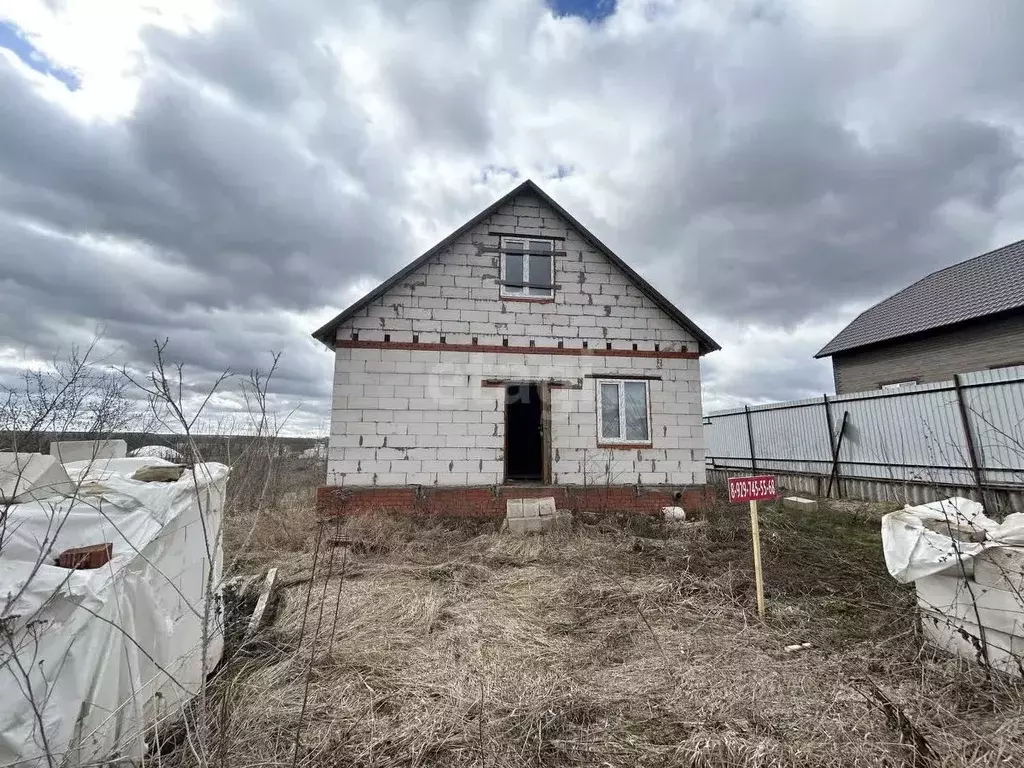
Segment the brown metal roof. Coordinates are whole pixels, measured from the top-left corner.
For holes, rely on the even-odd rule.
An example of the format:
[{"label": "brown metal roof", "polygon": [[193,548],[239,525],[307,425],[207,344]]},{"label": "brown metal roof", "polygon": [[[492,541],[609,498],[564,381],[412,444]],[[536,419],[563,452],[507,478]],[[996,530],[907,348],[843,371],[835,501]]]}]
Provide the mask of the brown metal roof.
[{"label": "brown metal roof", "polygon": [[666,298],[631,268],[532,181],[528,179],[486,208],[429,250],[314,332],[312,336],[329,347],[333,348],[338,327],[358,311],[386,293],[389,289],[411,274],[445,248],[452,244],[464,233],[474,227],[518,195],[527,192],[535,194],[578,231],[582,237],[617,266],[656,305],[668,314],[673,320],[693,334],[698,343],[698,350],[701,355],[721,349],[719,345]]},{"label": "brown metal roof", "polygon": [[1024,308],[1024,239],[933,273],[863,312],[814,356],[819,358],[1011,310]]}]

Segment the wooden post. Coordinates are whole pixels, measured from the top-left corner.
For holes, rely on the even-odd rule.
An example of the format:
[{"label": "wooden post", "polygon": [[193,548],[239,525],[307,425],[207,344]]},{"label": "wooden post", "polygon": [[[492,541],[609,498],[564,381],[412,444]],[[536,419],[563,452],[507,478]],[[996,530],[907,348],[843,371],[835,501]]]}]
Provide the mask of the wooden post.
[{"label": "wooden post", "polygon": [[759,523],[757,501],[749,501],[750,506],[751,526],[757,602],[758,614],[762,619],[765,613],[763,583],[763,577],[760,550]]},{"label": "wooden post", "polygon": [[955,374],[953,380],[962,424],[965,436],[969,459],[977,488],[982,502],[984,502],[984,497],[982,485],[982,476],[979,461],[970,423],[969,414],[963,395],[960,374]]},{"label": "wooden post", "polygon": [[751,468],[752,474],[756,474],[757,470],[755,450],[752,430],[750,406],[744,406],[750,452]]}]

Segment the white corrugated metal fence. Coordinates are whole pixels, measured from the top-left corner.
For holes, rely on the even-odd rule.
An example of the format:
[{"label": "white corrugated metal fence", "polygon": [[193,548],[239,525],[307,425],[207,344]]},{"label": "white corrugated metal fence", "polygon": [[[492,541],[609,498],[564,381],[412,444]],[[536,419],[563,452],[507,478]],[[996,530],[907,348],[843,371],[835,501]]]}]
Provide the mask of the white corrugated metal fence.
[{"label": "white corrugated metal fence", "polygon": [[733,409],[711,414],[704,418],[708,468],[712,471],[752,471],[834,478],[833,484],[854,479],[949,487],[1024,490],[1024,366],[965,374],[952,381]]}]

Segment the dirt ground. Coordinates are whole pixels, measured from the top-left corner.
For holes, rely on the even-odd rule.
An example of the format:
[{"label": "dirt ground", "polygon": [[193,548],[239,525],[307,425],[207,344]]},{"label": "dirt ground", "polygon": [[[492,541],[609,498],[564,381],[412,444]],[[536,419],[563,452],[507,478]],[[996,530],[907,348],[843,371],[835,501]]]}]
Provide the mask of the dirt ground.
[{"label": "dirt ground", "polygon": [[[747,508],[722,505],[704,511],[696,522],[674,526],[623,516],[575,521],[568,529],[530,538],[497,533],[492,524],[449,524],[374,516],[328,525],[314,564],[312,535],[298,552],[263,553],[262,562],[278,560],[284,584],[272,629],[238,651],[217,682],[211,707],[222,765],[436,766],[1014,766],[1024,764],[1024,687],[960,661],[922,650],[915,625],[913,593],[887,576],[876,519],[844,510],[799,515],[767,507],[761,520],[768,616],[757,618]],[[194,763],[187,748],[164,755],[167,762]],[[326,546],[336,536],[346,536],[349,546]],[[811,647],[788,653],[785,646],[803,643]]]}]

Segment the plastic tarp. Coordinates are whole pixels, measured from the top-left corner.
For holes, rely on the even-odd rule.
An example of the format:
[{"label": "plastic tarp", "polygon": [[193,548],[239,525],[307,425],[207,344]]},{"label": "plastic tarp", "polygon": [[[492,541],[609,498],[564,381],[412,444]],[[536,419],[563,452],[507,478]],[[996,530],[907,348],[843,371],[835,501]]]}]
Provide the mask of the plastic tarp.
[{"label": "plastic tarp", "polygon": [[[147,729],[160,719],[171,717],[199,690],[204,676],[219,662],[223,647],[218,590],[222,564],[219,534],[229,468],[215,463],[199,464],[172,483],[134,481],[130,476],[138,467],[170,465],[157,457],[68,463],[64,466],[76,487],[75,494],[11,506],[0,561],[0,705],[0,764],[80,766],[115,759],[139,760],[144,754]],[[55,566],[56,555],[67,548],[112,542],[114,555],[108,564],[93,570],[69,570]]]},{"label": "plastic tarp", "polygon": [[[987,549],[1011,546],[1024,546],[1024,513],[1015,513],[1007,516],[1001,524],[985,516],[982,504],[963,497],[952,497],[944,500],[917,506],[907,506],[903,509],[884,516],[881,524],[884,555],[889,573],[900,582],[907,583],[963,565],[966,571],[976,556]],[[985,534],[982,541],[960,541],[947,534],[929,530],[924,523],[928,521],[938,521],[940,530],[945,526],[950,532],[963,531]]]}]

